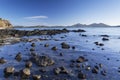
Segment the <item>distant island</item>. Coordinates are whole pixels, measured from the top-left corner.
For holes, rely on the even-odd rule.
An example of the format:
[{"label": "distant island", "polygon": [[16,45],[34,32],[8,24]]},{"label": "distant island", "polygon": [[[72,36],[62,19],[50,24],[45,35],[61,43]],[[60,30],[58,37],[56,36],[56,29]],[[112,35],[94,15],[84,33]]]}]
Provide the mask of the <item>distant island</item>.
[{"label": "distant island", "polygon": [[13,26],[16,28],[26,28],[24,27],[31,28],[61,28],[59,27],[64,28],[68,28],[81,27],[120,27],[120,26],[112,26],[102,23],[93,23],[88,25],[86,24],[82,24],[78,23],[70,26],[46,26],[44,25],[40,26],[42,25],[32,26]]}]

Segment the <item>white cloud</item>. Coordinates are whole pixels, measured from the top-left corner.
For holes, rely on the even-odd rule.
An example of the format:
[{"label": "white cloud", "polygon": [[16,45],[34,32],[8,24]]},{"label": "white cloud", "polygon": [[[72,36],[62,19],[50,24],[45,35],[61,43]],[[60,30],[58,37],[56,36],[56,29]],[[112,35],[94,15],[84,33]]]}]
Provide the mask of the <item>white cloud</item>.
[{"label": "white cloud", "polygon": [[24,19],[45,19],[49,17],[46,16],[32,16],[28,17],[24,17]]}]

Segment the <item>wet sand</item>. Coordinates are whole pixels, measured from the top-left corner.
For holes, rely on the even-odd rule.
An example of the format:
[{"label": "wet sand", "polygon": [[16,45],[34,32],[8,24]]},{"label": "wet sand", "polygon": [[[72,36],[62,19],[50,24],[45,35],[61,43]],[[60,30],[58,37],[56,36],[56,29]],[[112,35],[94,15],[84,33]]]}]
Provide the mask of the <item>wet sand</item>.
[{"label": "wet sand", "polygon": [[[103,46],[100,46],[93,43],[97,41],[95,40],[91,43],[96,47],[91,47],[91,51],[87,50],[82,50],[82,45],[80,44],[84,43],[79,42],[79,39],[81,39],[84,41],[85,45],[87,43],[89,43],[89,39],[87,35],[83,35],[85,34],[83,32],[73,31],[73,32],[57,34],[55,35],[44,35],[24,37],[25,36],[20,37],[20,41],[16,42],[17,43],[6,45],[2,45],[0,48],[0,53],[2,58],[3,56],[6,61],[7,59],[7,62],[3,64],[0,64],[0,79],[2,80],[6,79],[13,80],[21,80],[21,76],[24,76],[21,74],[21,70],[22,70],[26,67],[25,64],[27,61],[31,61],[32,63],[32,67],[29,68],[30,72],[30,75],[26,78],[23,80],[33,80],[33,75],[39,75],[41,76],[40,80],[119,80],[120,76],[119,70],[120,65],[119,58],[120,54],[117,54],[113,52],[110,53],[106,52],[107,49],[103,47],[105,45],[105,42]],[[13,66],[15,69],[13,73],[11,75],[6,77],[4,73],[4,69],[9,66]],[[42,58],[37,60],[34,61],[33,59],[34,57],[37,58],[37,56],[49,56],[50,60],[52,60],[54,61],[54,65],[50,62],[44,61]],[[72,38],[70,33],[74,33],[74,35],[78,35],[79,33],[80,38],[79,37],[78,40],[77,45],[74,41],[75,36],[73,37]],[[41,59],[47,64],[48,62],[49,64],[51,63],[51,65],[40,66],[36,61],[41,61],[40,64],[42,63]],[[18,61],[15,59],[16,55],[20,52],[21,54],[21,59],[22,60]],[[61,43],[62,43],[64,42],[69,45],[67,45],[64,47],[62,47]],[[15,76],[15,72],[19,72],[19,75]],[[102,39],[104,37],[98,36]],[[57,69],[57,73],[56,75],[56,71]],[[97,36],[92,36],[95,37]],[[62,66],[62,70],[61,68]]]}]

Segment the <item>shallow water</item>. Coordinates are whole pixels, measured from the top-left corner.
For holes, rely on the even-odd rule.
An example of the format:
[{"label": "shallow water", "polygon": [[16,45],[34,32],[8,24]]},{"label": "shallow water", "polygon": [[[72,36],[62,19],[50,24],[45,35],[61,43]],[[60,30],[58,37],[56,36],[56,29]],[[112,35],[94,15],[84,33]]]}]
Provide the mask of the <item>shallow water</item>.
[{"label": "shallow water", "polygon": [[[45,39],[47,38],[49,40],[37,41],[33,41],[36,45],[35,49],[36,53],[41,54],[49,55],[51,57],[56,61],[56,63],[52,68],[51,66],[47,68],[47,73],[46,73],[49,77],[48,79],[46,78],[41,80],[51,80],[53,79],[51,78],[55,76],[50,75],[53,74],[52,71],[53,67],[61,66],[63,65],[69,69],[71,70],[71,68],[69,68],[70,60],[72,59],[76,59],[80,56],[87,55],[86,58],[89,59],[88,63],[84,63],[87,64],[94,65],[97,63],[101,63],[104,65],[104,69],[108,70],[107,71],[107,76],[103,76],[99,74],[92,74],[91,72],[87,72],[83,70],[83,72],[87,74],[87,80],[119,80],[120,78],[118,71],[117,71],[120,66],[120,62],[115,60],[119,60],[120,59],[120,55],[119,51],[120,51],[119,47],[120,43],[120,39],[118,39],[120,36],[120,28],[80,28],[85,30],[87,31],[83,33],[79,32],[74,32],[59,34],[52,36],[53,37],[45,35],[38,36],[22,37],[31,39],[32,38],[36,39],[40,38]],[[30,50],[29,52],[29,50],[31,47],[31,42],[21,42],[16,44],[10,45],[5,45],[0,47],[0,56],[3,57],[8,60],[7,64],[5,64],[1,65],[0,70],[0,75],[1,79],[0,80],[4,80],[3,73],[4,66],[5,67],[9,65],[14,65],[17,70],[19,70],[23,68],[25,63],[24,64],[24,60],[29,59]],[[60,47],[61,42],[65,42],[69,44],[71,45],[69,46],[75,46],[76,48],[74,51],[71,47],[69,50],[65,50]],[[21,52],[23,56],[23,60],[21,62],[17,62],[17,61],[13,59],[18,52]],[[71,77],[68,76],[64,76],[70,80],[80,80],[77,78],[76,69],[77,68],[73,69],[73,73]],[[109,35],[109,41],[102,41],[102,37],[99,35]],[[38,73],[43,74],[37,71],[41,68],[36,68],[36,66],[33,66],[32,71],[32,73]],[[93,43],[96,42],[96,41],[104,43],[104,46],[99,47]],[[58,50],[56,51],[52,51],[51,49],[53,46],[57,46]],[[47,42],[50,46],[47,48],[44,47],[45,42],[46,44]],[[62,57],[59,56],[59,53],[62,52],[64,56]],[[78,28],[68,28],[69,30],[73,30],[78,29]],[[84,37],[79,34],[86,34],[87,36],[88,37]],[[32,30],[32,28],[28,28],[30,29],[24,29],[27,30]],[[110,58],[110,60],[107,60],[107,58]],[[63,77],[64,75],[60,76],[58,77]],[[91,50],[94,48],[96,50]],[[103,48],[106,50],[101,50]],[[64,28],[59,28],[62,29]],[[35,29],[34,27],[33,29]],[[48,29],[47,27],[46,29]],[[59,29],[58,27],[57,29]],[[26,49],[27,47],[28,49]],[[64,58],[64,62],[63,60]]]}]

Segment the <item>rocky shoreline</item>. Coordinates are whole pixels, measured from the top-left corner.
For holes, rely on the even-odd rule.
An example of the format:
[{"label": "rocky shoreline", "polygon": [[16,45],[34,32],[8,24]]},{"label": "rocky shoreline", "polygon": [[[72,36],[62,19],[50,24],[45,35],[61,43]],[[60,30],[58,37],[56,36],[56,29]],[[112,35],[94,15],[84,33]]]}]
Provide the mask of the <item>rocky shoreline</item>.
[{"label": "rocky shoreline", "polygon": [[[114,69],[112,69],[107,66],[110,66],[106,63],[109,63],[113,58],[108,57],[107,54],[93,54],[90,52],[81,51],[77,51],[76,48],[77,46],[66,41],[63,39],[69,37],[67,34],[70,32],[74,33],[79,34],[80,37],[84,39],[88,37],[89,36],[82,33],[86,31],[80,29],[78,30],[69,30],[65,29],[61,30],[40,30],[26,31],[14,30],[10,29],[12,30],[0,30],[1,38],[5,38],[2,43],[10,42],[11,43],[17,43],[19,44],[9,45],[6,47],[11,49],[6,53],[3,53],[7,56],[1,56],[0,61],[0,65],[3,67],[0,67],[1,74],[0,77],[5,77],[1,79],[23,80],[95,80],[93,79],[102,80],[112,80],[112,79],[117,80],[115,77],[117,74],[111,79],[110,79],[108,78],[113,74],[115,74],[110,71]],[[99,41],[94,41],[93,44],[94,45],[102,49],[101,51],[104,51],[104,43],[98,42]],[[100,35],[102,41],[107,42],[105,41],[109,41],[109,36],[107,35]],[[34,35],[40,36],[37,38],[24,38],[24,36],[36,36]],[[61,36],[60,35],[58,39],[53,36],[56,36],[57,34],[61,34],[63,33],[65,34]],[[95,50],[97,48],[95,48],[91,50]],[[7,37],[8,39],[8,40],[6,39]],[[2,33],[4,32],[5,34]],[[87,40],[86,43],[88,42]],[[10,54],[8,55],[5,54]],[[46,37],[47,35],[47,39]],[[13,48],[13,52],[12,50]]]}]

